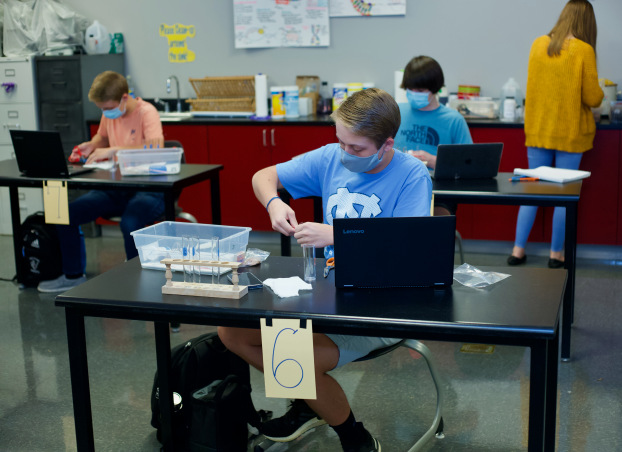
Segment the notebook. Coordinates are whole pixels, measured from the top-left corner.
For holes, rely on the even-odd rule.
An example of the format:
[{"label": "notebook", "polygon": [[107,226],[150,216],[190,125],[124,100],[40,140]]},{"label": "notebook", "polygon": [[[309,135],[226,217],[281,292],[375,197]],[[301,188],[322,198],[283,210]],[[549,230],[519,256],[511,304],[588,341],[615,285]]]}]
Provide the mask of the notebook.
[{"label": "notebook", "polygon": [[80,165],[69,165],[63,149],[60,134],[55,131],[10,130],[10,133],[18,166],[20,172],[29,177],[58,178],[65,178],[82,173],[94,170],[90,168],[85,168]]},{"label": "notebook", "polygon": [[455,242],[455,216],[440,216],[434,217],[367,218],[333,219],[335,266],[335,283],[337,288],[377,288],[400,287],[449,287],[453,281]]},{"label": "notebook", "polygon": [[467,144],[439,145],[437,149],[437,156],[435,169],[431,176],[435,179],[474,179],[493,178],[497,176],[499,168],[503,147],[503,143],[479,143],[475,144]]},{"label": "notebook", "polygon": [[576,181],[589,177],[592,172],[578,170],[574,170],[544,166],[533,169],[528,169],[514,168],[514,175],[533,177],[546,181],[561,183]]}]

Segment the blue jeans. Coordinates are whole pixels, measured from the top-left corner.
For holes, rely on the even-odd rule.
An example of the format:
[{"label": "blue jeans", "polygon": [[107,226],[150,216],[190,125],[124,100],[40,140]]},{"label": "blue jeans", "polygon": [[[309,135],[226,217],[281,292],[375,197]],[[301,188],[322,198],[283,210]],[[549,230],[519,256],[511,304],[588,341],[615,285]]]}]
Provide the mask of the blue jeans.
[{"label": "blue jeans", "polygon": [[131,191],[91,191],[69,204],[69,211],[70,225],[57,225],[57,229],[61,247],[63,268],[64,275],[74,275],[82,273],[83,269],[81,259],[79,225],[93,221],[99,217],[122,216],[120,226],[123,234],[126,256],[128,260],[138,255],[131,232],[141,228],[161,218],[164,213],[164,195],[160,193],[139,192]]},{"label": "blue jeans", "polygon": [[[555,167],[567,169],[578,170],[583,153],[571,153],[563,151],[553,150],[543,148],[529,147],[527,149],[528,154],[529,168],[532,169],[541,166],[553,166],[553,159],[555,162]],[[535,219],[538,207],[536,206],[520,206],[517,220],[515,246],[525,248],[530,233]],[[565,223],[566,209],[562,207],[556,207],[554,211],[553,219],[551,252],[559,252],[563,250],[565,235]]]}]

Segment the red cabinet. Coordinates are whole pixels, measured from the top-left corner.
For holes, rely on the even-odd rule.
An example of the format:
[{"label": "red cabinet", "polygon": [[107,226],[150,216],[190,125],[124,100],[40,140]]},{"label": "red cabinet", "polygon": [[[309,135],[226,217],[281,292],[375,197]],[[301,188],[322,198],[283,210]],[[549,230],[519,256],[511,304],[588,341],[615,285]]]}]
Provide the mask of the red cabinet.
[{"label": "red cabinet", "polygon": [[[265,208],[257,200],[253,192],[251,181],[253,174],[262,168],[286,161],[297,155],[336,141],[334,127],[330,126],[259,125],[209,125],[208,130],[208,144],[210,151],[210,163],[217,163],[225,165],[220,177],[221,188],[222,223],[226,225],[249,226],[256,230],[272,230]],[[298,200],[291,203],[296,213],[298,222],[311,221],[313,217],[312,202],[308,200]]]}]

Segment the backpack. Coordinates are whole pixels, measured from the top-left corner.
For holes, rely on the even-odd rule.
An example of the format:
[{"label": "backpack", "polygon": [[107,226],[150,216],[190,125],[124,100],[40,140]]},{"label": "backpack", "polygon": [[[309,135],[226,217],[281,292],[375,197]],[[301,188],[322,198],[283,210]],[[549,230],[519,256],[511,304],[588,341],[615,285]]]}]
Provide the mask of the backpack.
[{"label": "backpack", "polygon": [[[171,390],[181,396],[181,401],[176,401],[173,414],[172,427],[175,438],[182,443],[175,445],[182,450],[188,452],[247,451],[248,429],[247,424],[259,428],[261,421],[261,414],[256,411],[251,398],[250,371],[246,362],[228,350],[220,340],[216,332],[212,332],[196,337],[171,349],[171,369],[170,380]],[[158,375],[156,370],[151,397],[151,425],[157,429],[157,438],[161,442],[161,421],[159,399]]]},{"label": "backpack", "polygon": [[54,279],[62,275],[62,262],[60,245],[55,226],[50,224],[46,224],[43,212],[36,212],[25,219],[20,228],[19,234],[20,250],[19,260],[18,282],[26,286],[35,286],[41,281]]}]

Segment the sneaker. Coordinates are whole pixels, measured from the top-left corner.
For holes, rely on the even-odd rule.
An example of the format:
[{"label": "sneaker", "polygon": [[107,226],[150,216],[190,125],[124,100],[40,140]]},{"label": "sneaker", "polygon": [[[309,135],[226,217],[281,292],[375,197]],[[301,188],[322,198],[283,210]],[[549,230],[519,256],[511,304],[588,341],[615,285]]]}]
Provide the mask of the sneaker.
[{"label": "sneaker", "polygon": [[319,418],[315,412],[313,412],[303,400],[292,400],[290,407],[286,414],[279,418],[273,419],[264,423],[261,428],[262,434],[267,438],[276,442],[288,442],[297,438],[305,432],[311,429],[326,423],[323,419]]},{"label": "sneaker", "polygon": [[68,279],[64,274],[59,277],[53,280],[41,281],[37,287],[38,291],[45,293],[62,292],[66,291],[83,283],[87,281],[87,279],[85,275],[75,279]]},{"label": "sneaker", "polygon": [[372,436],[367,430],[362,427],[362,424],[358,423],[362,429],[360,439],[356,444],[351,445],[347,446],[342,443],[342,445],[344,452],[381,452],[381,447],[379,441]]}]

